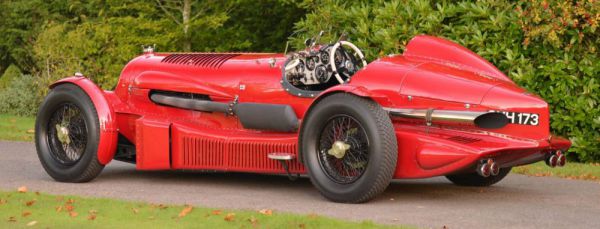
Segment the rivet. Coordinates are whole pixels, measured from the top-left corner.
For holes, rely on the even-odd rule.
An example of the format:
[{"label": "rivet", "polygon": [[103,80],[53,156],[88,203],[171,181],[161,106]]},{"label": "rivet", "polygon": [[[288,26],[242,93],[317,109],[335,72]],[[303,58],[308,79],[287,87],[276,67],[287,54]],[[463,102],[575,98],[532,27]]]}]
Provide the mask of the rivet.
[{"label": "rivet", "polygon": [[408,100],[411,101],[412,101],[412,96],[408,96]]},{"label": "rivet", "polygon": [[471,105],[467,103],[466,105],[465,103],[465,108],[469,109],[471,106]]}]

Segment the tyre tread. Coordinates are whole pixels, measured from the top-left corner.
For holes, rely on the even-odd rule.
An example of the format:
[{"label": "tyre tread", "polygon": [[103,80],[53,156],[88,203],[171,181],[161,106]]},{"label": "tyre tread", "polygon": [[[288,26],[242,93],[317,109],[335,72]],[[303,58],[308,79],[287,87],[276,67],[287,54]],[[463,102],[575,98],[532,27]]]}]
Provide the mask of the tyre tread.
[{"label": "tyre tread", "polygon": [[[347,100],[352,104],[359,104],[367,107],[375,121],[377,126],[378,134],[382,139],[382,151],[384,163],[375,177],[375,181],[369,190],[360,196],[356,197],[351,200],[332,199],[333,201],[351,203],[361,203],[366,202],[374,198],[388,187],[392,180],[397,163],[398,154],[397,153],[397,144],[395,132],[388,113],[380,107],[380,105],[373,101],[365,98],[346,93],[338,93],[329,96],[320,101],[318,105],[322,103],[326,104],[330,100],[335,100],[340,99]],[[326,190],[323,190],[311,177],[311,182],[318,190],[322,195],[329,198]],[[310,114],[307,118],[307,122],[310,122]]]}]

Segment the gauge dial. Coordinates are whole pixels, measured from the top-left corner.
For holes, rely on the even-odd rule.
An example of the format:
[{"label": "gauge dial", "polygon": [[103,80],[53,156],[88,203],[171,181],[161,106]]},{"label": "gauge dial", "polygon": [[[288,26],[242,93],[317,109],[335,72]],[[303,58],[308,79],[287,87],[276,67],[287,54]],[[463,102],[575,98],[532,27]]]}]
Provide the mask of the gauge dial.
[{"label": "gauge dial", "polygon": [[308,57],[306,60],[306,68],[311,71],[315,69],[316,65],[315,59],[312,57]]}]

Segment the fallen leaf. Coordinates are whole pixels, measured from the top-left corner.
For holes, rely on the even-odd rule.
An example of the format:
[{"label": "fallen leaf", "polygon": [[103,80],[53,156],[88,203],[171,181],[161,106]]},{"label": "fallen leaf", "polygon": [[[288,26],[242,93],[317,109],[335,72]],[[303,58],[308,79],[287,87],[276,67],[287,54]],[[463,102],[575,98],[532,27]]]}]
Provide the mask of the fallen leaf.
[{"label": "fallen leaf", "polygon": [[96,210],[89,210],[88,213],[91,214],[96,214],[99,212]]},{"label": "fallen leaf", "polygon": [[133,208],[132,209],[132,210],[134,214],[138,214],[139,213],[139,209]]},{"label": "fallen leaf", "polygon": [[22,186],[20,187],[16,190],[20,193],[26,193],[28,190],[26,186]]},{"label": "fallen leaf", "polygon": [[36,203],[37,200],[35,198],[34,200],[28,201],[26,202],[26,206],[31,206]]},{"label": "fallen leaf", "polygon": [[59,196],[59,197],[54,198],[56,199],[56,201],[61,202],[64,200],[64,197]]},{"label": "fallen leaf", "polygon": [[74,210],[74,206],[70,205],[65,205],[65,207],[64,207],[66,211],[70,212]]},{"label": "fallen leaf", "polygon": [[75,200],[73,199],[68,199],[66,202],[66,204],[74,204],[75,202]]},{"label": "fallen leaf", "polygon": [[7,202],[8,201],[4,199],[0,199],[0,205],[6,204]]},{"label": "fallen leaf", "polygon": [[229,222],[233,221],[235,217],[235,213],[228,213],[224,218],[224,220]]},{"label": "fallen leaf", "polygon": [[26,211],[25,211],[22,213],[22,217],[26,217],[32,214],[30,213],[32,212]]},{"label": "fallen leaf", "polygon": [[157,217],[153,216],[148,217],[149,220],[153,220]]},{"label": "fallen leaf", "polygon": [[257,220],[254,216],[251,216],[248,220],[254,227],[257,226],[258,222],[258,218]]},{"label": "fallen leaf", "polygon": [[214,215],[219,215],[223,212],[220,210],[213,210],[212,213]]},{"label": "fallen leaf", "polygon": [[17,222],[16,217],[12,216],[8,218],[8,222]]},{"label": "fallen leaf", "polygon": [[56,211],[57,212],[61,212],[63,208],[63,206],[57,206],[59,207],[55,207]]},{"label": "fallen leaf", "polygon": [[27,226],[33,226],[37,224],[37,221],[32,221],[28,223],[27,222]]},{"label": "fallen leaf", "polygon": [[272,210],[268,209],[263,209],[258,211],[260,212],[258,213],[262,213],[261,214],[269,216],[273,214]]},{"label": "fallen leaf", "polygon": [[90,220],[94,220],[98,217],[94,214],[90,214],[87,219]]},{"label": "fallen leaf", "polygon": [[28,129],[26,132],[26,133],[31,134],[35,133],[36,132],[32,129]]},{"label": "fallen leaf", "polygon": [[78,215],[78,213],[73,211],[70,211],[69,214],[70,217],[77,217]]},{"label": "fallen leaf", "polygon": [[37,191],[36,190],[35,195],[39,195],[38,196],[41,194],[39,193],[41,192]]},{"label": "fallen leaf", "polygon": [[312,213],[308,215],[308,217],[313,219],[318,217],[318,215],[313,213]]},{"label": "fallen leaf", "polygon": [[189,205],[183,209],[179,214],[178,217],[180,218],[184,217],[190,213],[192,210],[193,208],[194,207]]},{"label": "fallen leaf", "polygon": [[300,228],[305,229],[306,227],[306,225],[302,223],[298,225],[299,227]]},{"label": "fallen leaf", "polygon": [[164,209],[168,208],[168,206],[161,204],[159,204],[158,207],[160,209]]}]

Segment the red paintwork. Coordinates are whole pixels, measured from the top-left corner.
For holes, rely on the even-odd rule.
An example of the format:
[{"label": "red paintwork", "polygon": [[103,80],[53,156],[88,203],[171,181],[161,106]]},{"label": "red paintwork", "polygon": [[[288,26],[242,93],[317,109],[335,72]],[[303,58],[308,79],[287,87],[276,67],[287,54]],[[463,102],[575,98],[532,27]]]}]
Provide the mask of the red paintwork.
[{"label": "red paintwork", "polygon": [[[160,63],[168,54],[146,54],[133,59],[123,70],[115,90],[102,92],[88,80],[80,78],[68,78],[57,83],[76,83],[90,95],[104,124],[99,153],[100,163],[107,164],[113,156],[116,131],[136,145],[137,155],[137,168],[141,170],[155,170],[174,169],[236,171],[266,173],[285,173],[279,162],[266,158],[269,152],[286,152],[298,155],[298,133],[278,133],[244,129],[235,116],[186,110],[156,105],[149,100],[150,89],[207,94],[215,101],[229,102],[239,95],[239,102],[254,102],[290,105],[301,121],[314,103],[332,93],[349,93],[372,99],[385,108],[425,108],[480,111],[497,110],[536,113],[540,115],[539,126],[510,124],[500,129],[491,131],[470,126],[435,125],[427,127],[422,121],[411,121],[393,118],[398,142],[398,163],[394,178],[422,178],[472,170],[480,159],[493,158],[503,167],[526,164],[541,160],[551,150],[559,149],[566,151],[570,146],[570,141],[549,135],[549,105],[539,97],[529,94],[517,86],[493,65],[470,51],[452,42],[428,36],[417,36],[408,45],[405,54],[380,58],[355,74],[349,83],[332,87],[313,98],[301,98],[286,93],[280,84],[281,68],[286,58],[281,54],[242,54],[226,61],[218,68],[202,67],[184,64]],[[292,173],[305,173],[303,165],[296,158],[290,165]],[[270,66],[270,60],[275,60],[275,66]]]}]

